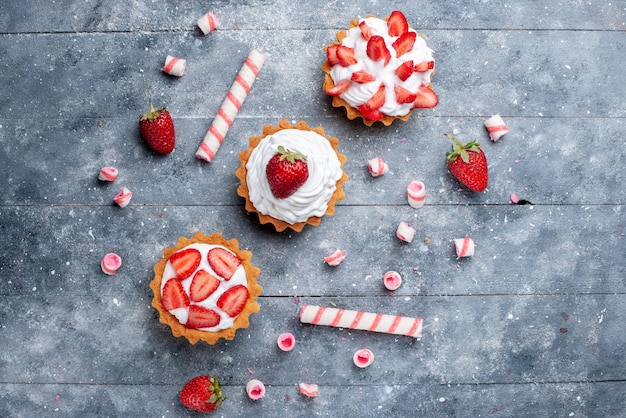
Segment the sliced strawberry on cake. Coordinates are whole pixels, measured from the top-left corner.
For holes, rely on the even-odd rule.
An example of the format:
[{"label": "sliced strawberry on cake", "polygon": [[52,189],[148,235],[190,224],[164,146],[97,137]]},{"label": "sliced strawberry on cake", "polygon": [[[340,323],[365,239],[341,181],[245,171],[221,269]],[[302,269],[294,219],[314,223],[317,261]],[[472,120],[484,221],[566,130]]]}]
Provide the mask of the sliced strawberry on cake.
[{"label": "sliced strawberry on cake", "polygon": [[204,270],[199,270],[193,277],[190,287],[190,299],[194,302],[200,302],[208,297],[216,291],[221,283],[219,279],[208,272]]},{"label": "sliced strawberry on cake", "polygon": [[215,247],[210,250],[207,256],[209,264],[216,274],[228,281],[231,279],[237,269],[241,264],[241,260],[233,253],[221,247]]},{"label": "sliced strawberry on cake", "polygon": [[198,329],[203,328],[211,328],[217,326],[220,322],[221,318],[218,313],[210,309],[208,309],[198,305],[192,305],[189,309],[187,321],[185,325],[190,328]]},{"label": "sliced strawberry on cake", "polygon": [[404,14],[397,10],[391,13],[387,22],[389,36],[400,36],[409,31],[409,25],[407,20]]},{"label": "sliced strawberry on cake", "polygon": [[242,285],[238,285],[229,289],[221,295],[217,302],[217,306],[224,311],[231,317],[235,317],[241,313],[247,303],[249,296],[248,289]]},{"label": "sliced strawberry on cake", "polygon": [[179,280],[183,280],[191,276],[199,266],[202,258],[200,252],[192,247],[173,253],[169,260],[176,273]]},{"label": "sliced strawberry on cake", "polygon": [[180,281],[173,279],[169,279],[165,284],[162,291],[161,302],[164,309],[168,311],[171,311],[175,309],[186,307],[190,305],[190,301]]}]

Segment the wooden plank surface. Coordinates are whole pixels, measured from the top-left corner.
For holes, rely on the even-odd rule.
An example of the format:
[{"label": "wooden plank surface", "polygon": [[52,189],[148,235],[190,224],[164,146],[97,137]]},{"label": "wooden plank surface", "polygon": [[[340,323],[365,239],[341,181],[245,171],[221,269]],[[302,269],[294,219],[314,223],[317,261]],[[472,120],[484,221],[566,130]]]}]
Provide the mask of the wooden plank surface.
[{"label": "wooden plank surface", "polygon": [[[626,78],[624,71],[626,3],[619,2],[408,2],[400,7],[434,50],[438,69],[432,83],[441,100],[436,108],[416,111],[408,122],[371,128],[345,118],[322,91],[324,48],[353,18],[373,14],[383,17],[399,6],[394,1],[290,2],[282,0],[226,2],[28,1],[0,4],[0,86],[0,412],[0,416],[196,416],[178,402],[181,385],[197,374],[212,373],[222,379],[228,399],[216,416],[469,417],[620,417],[626,409],[626,269],[625,164]],[[198,230],[237,238],[261,269],[261,310],[233,341],[192,345],[171,335],[150,305],[152,269],[166,247]],[[300,233],[276,233],[245,212],[234,172],[250,137],[283,118],[323,127],[328,135],[340,138],[339,150],[348,156],[346,194],[334,215]],[[300,324],[297,311],[305,303],[425,318],[423,340]],[[200,162],[193,155],[250,48],[260,48],[269,57],[213,163]],[[447,170],[444,156],[451,146],[444,133],[481,141],[489,160],[490,180],[488,191],[476,195],[461,188]],[[139,137],[136,118],[146,110],[148,99],[170,108],[179,138],[174,154],[163,157],[150,152]],[[406,204],[406,184],[420,178],[427,185],[427,204],[417,211]],[[482,122],[495,112],[502,115],[511,131],[497,143],[490,142]],[[187,73],[178,80],[159,71],[167,53],[188,59]],[[123,256],[123,268],[113,277],[100,273],[100,258],[111,250]],[[470,235],[477,244],[475,257],[457,260],[451,240]],[[195,20],[209,9],[220,17],[221,27],[205,37],[197,30]],[[245,396],[245,383],[255,376],[267,384],[267,397],[254,403]],[[372,367],[360,370],[352,364],[352,353],[365,346],[377,355]],[[402,243],[393,235],[400,221],[410,222],[419,232],[411,244]],[[385,291],[380,279],[387,270],[400,271],[405,281],[396,292]],[[365,162],[378,155],[388,161],[390,173],[372,179]],[[98,169],[108,164],[120,169],[120,177],[111,185],[97,181]],[[277,335],[292,331],[299,342],[291,353],[276,349]],[[123,185],[133,190],[133,202],[123,210],[111,202]],[[318,383],[321,396],[309,400],[298,393],[298,382]],[[348,253],[344,263],[332,269],[322,259],[339,247]],[[511,205],[511,192],[533,204]]]}]

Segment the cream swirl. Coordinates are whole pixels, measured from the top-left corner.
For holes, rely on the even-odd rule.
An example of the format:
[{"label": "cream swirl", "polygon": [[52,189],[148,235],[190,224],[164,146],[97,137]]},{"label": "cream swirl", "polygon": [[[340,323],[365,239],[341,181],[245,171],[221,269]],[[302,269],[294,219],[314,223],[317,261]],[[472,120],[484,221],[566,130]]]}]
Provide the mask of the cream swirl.
[{"label": "cream swirl", "polygon": [[[350,80],[353,73],[359,71],[365,71],[375,76],[377,80],[365,83],[352,83],[351,87],[339,96],[351,106],[355,108],[364,104],[377,92],[382,82],[385,86],[385,103],[379,110],[384,114],[392,116],[405,116],[413,107],[413,103],[397,103],[394,91],[394,86],[398,85],[412,92],[416,92],[421,85],[429,85],[431,75],[434,70],[415,72],[404,81],[398,78],[395,72],[396,68],[405,62],[410,61],[416,64],[433,60],[433,52],[426,44],[425,40],[418,34],[412,49],[397,58],[392,44],[399,37],[393,37],[388,34],[387,22],[381,19],[373,17],[358,20],[360,22],[365,21],[371,31],[372,35],[378,35],[384,38],[387,47],[391,53],[391,59],[385,67],[383,60],[374,61],[367,56],[367,41],[363,38],[362,33],[358,26],[350,29],[340,44],[354,49],[357,63],[349,66],[335,65],[331,68],[330,75],[335,85],[344,80]],[[409,28],[410,33],[416,30]]]},{"label": "cream swirl", "polygon": [[[342,176],[341,164],[333,148],[328,140],[322,136],[312,131],[296,129],[283,129],[262,139],[252,152],[246,166],[247,173],[246,180],[249,191],[249,198],[256,210],[265,215],[293,224],[304,221],[313,216],[322,217],[328,208],[328,203],[336,189],[336,183]],[[292,195],[283,199],[276,198],[271,191],[266,174],[265,169],[269,161],[276,152],[280,144],[289,150],[296,151],[306,156],[309,173],[307,181]]]}]

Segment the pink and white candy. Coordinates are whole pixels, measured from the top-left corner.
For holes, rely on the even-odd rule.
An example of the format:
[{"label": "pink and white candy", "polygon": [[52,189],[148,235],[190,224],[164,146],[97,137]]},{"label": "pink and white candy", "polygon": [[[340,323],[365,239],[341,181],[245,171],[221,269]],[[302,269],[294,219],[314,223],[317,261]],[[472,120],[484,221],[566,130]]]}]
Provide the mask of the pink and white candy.
[{"label": "pink and white candy", "polygon": [[211,12],[207,12],[206,14],[201,17],[197,19],[197,25],[205,35],[211,32],[216,29],[219,24],[219,21],[215,15]]},{"label": "pink and white candy", "polygon": [[399,225],[396,231],[396,236],[401,240],[410,243],[414,239],[416,232],[417,231],[405,222],[403,220]]},{"label": "pink and white candy", "polygon": [[407,187],[407,197],[409,205],[414,208],[420,208],[424,205],[426,196],[426,192],[424,183],[420,181],[416,180],[410,183]]},{"label": "pink and white candy", "polygon": [[337,266],[343,262],[346,257],[346,253],[340,250],[336,250],[335,252],[328,256],[324,258],[324,262],[325,262],[330,266]]},{"label": "pink and white candy", "polygon": [[299,389],[300,393],[308,397],[317,397],[319,394],[319,389],[317,384],[305,383],[299,383]]},{"label": "pink and white candy", "polygon": [[122,208],[126,207],[129,203],[132,197],[132,193],[128,188],[124,187],[120,190],[120,191],[113,199],[116,204],[120,207]]},{"label": "pink and white candy", "polygon": [[484,124],[489,134],[491,140],[495,142],[499,140],[502,136],[509,132],[509,130],[500,115],[496,114],[490,118],[485,121]]},{"label": "pink and white candy", "polygon": [[186,60],[181,58],[175,57],[167,54],[164,66],[163,65],[162,71],[170,75],[179,77],[183,75],[186,67]]},{"label": "pink and white candy", "polygon": [[403,335],[421,339],[422,335],[422,318],[414,318],[367,312],[340,309],[309,305],[304,305],[300,311],[300,321],[303,323],[326,326],[362,330],[399,335]]},{"label": "pink and white candy", "polygon": [[382,175],[388,173],[389,169],[387,163],[379,156],[368,161],[367,167],[369,172],[373,177],[377,177]]},{"label": "pink and white candy", "polygon": [[214,119],[200,145],[196,153],[196,158],[211,162],[224,139],[224,138],[240,109],[263,65],[266,57],[256,50],[252,50],[246,59],[242,67]]},{"label": "pink and white candy", "polygon": [[98,179],[101,181],[114,181],[116,180],[118,175],[118,171],[116,168],[112,167],[103,167],[99,172]]},{"label": "pink and white candy", "polygon": [[468,237],[464,237],[466,238],[454,239],[455,248],[457,256],[457,259],[463,257],[469,257],[474,255],[474,251],[475,245],[473,240]]},{"label": "pink and white candy", "polygon": [[356,351],[353,357],[353,361],[356,366],[360,368],[365,368],[369,366],[373,363],[374,359],[374,355],[372,351],[368,349],[361,349]]},{"label": "pink and white candy", "polygon": [[296,342],[294,335],[291,333],[283,333],[281,334],[280,334],[277,340],[278,347],[283,351],[287,352],[292,350],[295,346]]},{"label": "pink and white candy", "polygon": [[396,290],[401,286],[402,282],[402,277],[398,272],[394,271],[387,271],[383,276],[383,283],[386,288],[391,291]]},{"label": "pink and white candy", "polygon": [[107,253],[101,261],[101,268],[104,273],[108,275],[114,275],[119,269],[121,267],[122,261],[120,256],[114,253]]},{"label": "pink and white candy", "polygon": [[246,386],[246,392],[249,398],[255,401],[260,399],[264,397],[266,392],[265,386],[260,380],[256,379],[251,379]]}]

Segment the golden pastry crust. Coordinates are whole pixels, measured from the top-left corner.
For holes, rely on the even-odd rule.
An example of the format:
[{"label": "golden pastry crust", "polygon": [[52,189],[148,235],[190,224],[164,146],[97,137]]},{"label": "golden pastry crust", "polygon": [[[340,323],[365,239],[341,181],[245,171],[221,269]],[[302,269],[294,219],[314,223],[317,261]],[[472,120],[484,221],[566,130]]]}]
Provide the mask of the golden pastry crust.
[{"label": "golden pastry crust", "polygon": [[[234,238],[227,241],[218,231],[209,236],[198,231],[190,238],[180,237],[174,247],[164,248],[163,257],[154,267],[155,277],[149,284],[154,294],[152,305],[160,314],[160,322],[170,326],[172,333],[175,337],[185,337],[192,345],[201,340],[212,345],[222,338],[229,340],[233,339],[237,330],[249,327],[249,316],[253,313],[257,312],[261,309],[256,300],[262,291],[262,287],[256,282],[261,270],[251,264],[252,252],[245,250],[240,250],[238,240]],[[176,317],[163,308],[161,300],[161,284],[166,264],[173,253],[194,243],[200,243],[216,245],[220,245],[235,253],[242,263],[246,275],[249,298],[242,312],[237,316],[232,327],[214,332],[188,328],[179,322]]]},{"label": "golden pastry crust", "polygon": [[253,212],[257,213],[261,224],[272,224],[277,231],[281,232],[288,228],[300,233],[306,224],[317,226],[321,223],[321,217],[315,216],[309,218],[305,221],[292,224],[265,214],[258,212],[249,198],[249,191],[246,178],[247,174],[246,164],[254,148],[259,144],[262,139],[279,131],[286,129],[295,129],[312,131],[324,137],[329,141],[341,164],[342,176],[336,183],[336,189],[328,203],[328,205],[325,215],[334,215],[336,202],[345,198],[345,194],[342,187],[349,177],[343,170],[347,157],[339,152],[337,148],[339,143],[339,139],[332,137],[326,137],[322,127],[311,128],[304,121],[300,121],[292,126],[285,118],[279,122],[277,126],[267,125],[264,126],[262,135],[251,137],[249,139],[249,148],[239,153],[241,164],[235,173],[236,177],[240,180],[240,184],[237,190],[238,195],[246,199],[245,208],[247,212]]}]

